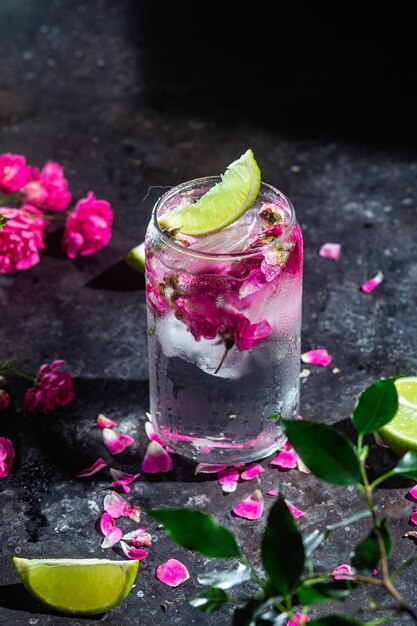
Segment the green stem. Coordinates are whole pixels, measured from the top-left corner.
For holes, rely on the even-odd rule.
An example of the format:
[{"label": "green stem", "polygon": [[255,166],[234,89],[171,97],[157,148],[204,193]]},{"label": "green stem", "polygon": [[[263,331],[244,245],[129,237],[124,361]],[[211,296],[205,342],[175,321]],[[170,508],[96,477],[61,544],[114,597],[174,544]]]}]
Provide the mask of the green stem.
[{"label": "green stem", "polygon": [[4,372],[6,374],[13,376],[19,377],[34,383],[35,379],[35,378],[20,372],[8,368],[6,369],[1,369],[0,367],[0,372]]},{"label": "green stem", "polygon": [[391,613],[393,614],[379,618],[376,619],[365,623],[365,626],[377,626],[381,624],[385,623],[391,620],[395,617],[395,613]]},{"label": "green stem", "polygon": [[370,489],[374,489],[381,483],[386,480],[395,475],[395,472],[392,470],[384,474],[373,481],[370,485]]}]

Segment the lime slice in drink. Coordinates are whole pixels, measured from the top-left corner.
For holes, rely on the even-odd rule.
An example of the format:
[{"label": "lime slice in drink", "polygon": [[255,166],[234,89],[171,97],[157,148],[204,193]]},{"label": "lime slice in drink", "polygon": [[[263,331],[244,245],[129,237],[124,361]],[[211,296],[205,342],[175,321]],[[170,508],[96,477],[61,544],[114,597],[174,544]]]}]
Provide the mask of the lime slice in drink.
[{"label": "lime slice in drink", "polygon": [[17,572],[27,590],[43,603],[60,612],[77,615],[90,614],[98,614],[108,611],[121,603],[126,597],[130,591],[134,582],[138,568],[138,561],[112,561],[104,559],[27,559],[14,557],[13,561]]},{"label": "lime slice in drink", "polygon": [[417,451],[417,376],[401,377],[395,381],[399,402],[398,409],[393,419],[379,430],[378,433],[386,444],[395,452],[400,455],[410,450]]},{"label": "lime slice in drink", "polygon": [[167,230],[178,230],[187,235],[200,236],[222,229],[235,221],[247,211],[253,204],[258,194],[261,181],[260,171],[252,152],[249,148],[240,158],[229,165],[226,171],[221,177],[221,181],[212,187],[193,204],[185,207],[179,207],[163,215],[159,220],[160,227]]},{"label": "lime slice in drink", "polygon": [[142,243],[133,248],[126,256],[125,259],[126,264],[135,270],[139,272],[144,273],[145,269],[145,245],[143,241]]}]

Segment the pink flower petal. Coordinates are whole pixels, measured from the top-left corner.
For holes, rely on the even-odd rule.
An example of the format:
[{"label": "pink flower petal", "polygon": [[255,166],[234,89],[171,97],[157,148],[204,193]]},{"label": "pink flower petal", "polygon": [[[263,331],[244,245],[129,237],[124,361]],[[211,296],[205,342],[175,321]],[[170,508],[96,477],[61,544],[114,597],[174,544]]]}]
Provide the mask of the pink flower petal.
[{"label": "pink flower petal", "polygon": [[262,492],[258,488],[247,498],[242,501],[233,508],[233,513],[238,516],[250,520],[255,520],[261,517],[263,512],[264,500]]},{"label": "pink flower petal", "polygon": [[310,619],[307,615],[303,615],[299,613],[294,613],[294,615],[288,621],[286,626],[304,626],[308,621],[309,623]]},{"label": "pink flower petal", "polygon": [[106,467],[107,463],[102,458],[98,458],[91,466],[83,470],[82,470],[76,474],[76,477],[80,478],[84,477],[88,477],[100,471]]},{"label": "pink flower petal", "polygon": [[341,255],[341,244],[337,243],[325,243],[320,248],[318,253],[320,257],[329,258],[333,260],[338,261]]},{"label": "pink flower petal", "polygon": [[251,480],[258,476],[259,475],[265,472],[265,469],[261,464],[257,463],[251,463],[248,467],[248,468],[243,471],[240,477],[244,480]]},{"label": "pink flower petal", "polygon": [[167,586],[176,587],[178,586],[190,578],[189,572],[183,563],[175,559],[170,559],[158,567],[157,568],[155,574],[157,579],[159,580]]},{"label": "pink flower petal", "polygon": [[129,493],[131,489],[127,486],[131,483],[137,478],[139,477],[139,473],[137,474],[129,474],[117,469],[110,468],[110,473],[113,479],[112,486],[114,488],[120,487],[125,494]]},{"label": "pink flower petal", "polygon": [[385,443],[377,432],[376,432],[374,433],[373,434],[374,438],[377,445],[384,448],[389,448],[389,446]]},{"label": "pink flower petal", "polygon": [[409,490],[407,494],[407,495],[409,498],[414,500],[417,501],[417,484]]},{"label": "pink flower petal", "polygon": [[239,478],[239,472],[232,467],[218,472],[218,481],[224,493],[231,493],[236,490]]},{"label": "pink flower petal", "polygon": [[305,513],[292,504],[287,500],[285,500],[285,502],[287,506],[295,520],[296,520],[300,518],[305,515]]},{"label": "pink flower petal", "polygon": [[369,279],[366,283],[362,284],[360,288],[363,292],[368,293],[372,292],[383,280],[384,277],[382,272],[378,271],[376,275],[373,278]]},{"label": "pink flower petal", "polygon": [[145,550],[138,548],[128,546],[124,541],[121,541],[121,547],[124,553],[129,559],[136,560],[141,560],[147,557],[149,553]]},{"label": "pink flower petal", "polygon": [[270,465],[274,467],[278,467],[281,469],[293,469],[297,467],[299,457],[293,448],[285,449],[281,450],[277,456],[271,461]]},{"label": "pink flower petal", "polygon": [[228,465],[222,464],[213,464],[199,463],[196,467],[195,471],[195,475],[196,475],[200,473],[218,473],[226,469]]},{"label": "pink flower petal", "polygon": [[414,539],[412,540],[417,540],[417,531],[407,531],[409,532],[405,533],[404,537]]},{"label": "pink flower petal", "polygon": [[301,355],[301,360],[305,363],[314,364],[322,366],[326,366],[330,364],[332,360],[331,356],[326,349],[322,348],[323,349],[317,349],[306,352]]},{"label": "pink flower petal", "polygon": [[141,508],[137,505],[132,506],[116,492],[111,492],[105,496],[103,507],[106,512],[110,514],[113,518],[126,517],[137,523],[140,521]]},{"label": "pink flower petal", "polygon": [[269,495],[273,496],[277,496],[279,495],[279,491],[275,489],[271,489],[266,492],[268,496]]},{"label": "pink flower petal", "polygon": [[110,428],[104,428],[102,432],[103,436],[103,441],[109,451],[112,455],[116,455],[121,453],[129,446],[134,442],[133,438],[127,435],[122,434],[115,431]]},{"label": "pink flower petal", "polygon": [[152,538],[150,534],[146,532],[144,528],[139,528],[126,534],[121,538],[128,541],[137,547],[141,546],[150,547],[152,544]]},{"label": "pink flower petal", "polygon": [[311,472],[307,466],[304,463],[300,457],[299,457],[297,461],[297,466],[299,470],[300,471],[307,474],[311,474]]},{"label": "pink flower petal", "polygon": [[118,528],[115,524],[113,517],[108,513],[104,512],[100,520],[100,528],[105,537],[101,545],[103,549],[109,548],[119,542],[123,534],[122,530]]},{"label": "pink flower petal", "polygon": [[412,524],[417,526],[417,508],[413,513],[410,518],[410,521]]},{"label": "pink flower petal", "polygon": [[171,458],[164,448],[156,441],[151,441],[148,446],[145,456],[142,463],[142,471],[146,473],[151,473],[168,472],[173,470],[173,463]]},{"label": "pink flower petal", "polygon": [[145,431],[147,436],[150,441],[155,441],[161,445],[163,446],[165,445],[161,438],[159,437],[154,428],[152,422],[148,421],[146,422],[145,423]]},{"label": "pink flower petal", "polygon": [[104,415],[103,414],[99,414],[96,421],[97,425],[102,428],[111,428],[117,425],[117,422],[114,421],[108,418]]},{"label": "pink flower petal", "polygon": [[332,577],[336,580],[351,580],[354,575],[354,570],[350,565],[346,564],[342,564],[334,569],[332,573]]}]

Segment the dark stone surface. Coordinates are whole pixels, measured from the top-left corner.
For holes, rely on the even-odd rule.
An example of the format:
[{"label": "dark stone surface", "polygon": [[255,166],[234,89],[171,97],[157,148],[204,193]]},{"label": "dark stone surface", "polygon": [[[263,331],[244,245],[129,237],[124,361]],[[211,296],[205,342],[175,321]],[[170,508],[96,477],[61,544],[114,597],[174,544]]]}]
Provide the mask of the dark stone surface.
[{"label": "dark stone surface", "polygon": [[[345,33],[339,20],[288,22],[288,29],[263,19],[236,30],[227,29],[214,10],[209,19],[183,22],[185,8],[142,3],[3,0],[0,7],[0,150],[26,154],[31,164],[40,166],[49,158],[63,163],[76,199],[90,189],[112,203],[116,217],[111,245],[98,254],[72,263],[59,252],[59,233],[51,234],[39,266],[15,276],[0,276],[1,359],[15,357],[21,370],[33,373],[42,362],[62,357],[75,377],[76,400],[68,409],[45,418],[26,415],[21,404],[24,386],[13,384],[16,406],[0,418],[0,435],[13,438],[18,456],[12,473],[0,482],[0,624],[7,626],[78,624],[226,624],[228,614],[199,615],[183,601],[199,588],[195,575],[213,564],[172,544],[149,518],[142,520],[157,540],[141,567],[136,586],[122,606],[99,619],[58,617],[31,600],[19,585],[10,560],[14,554],[29,557],[102,557],[96,525],[108,481],[104,473],[80,482],[73,475],[101,454],[110,462],[93,421],[101,410],[119,421],[120,430],[135,436],[137,443],[110,465],[137,471],[146,445],[143,424],[148,403],[145,305],[142,279],[120,263],[125,253],[143,237],[151,207],[160,190],[153,188],[220,171],[250,145],[258,158],[264,179],[282,188],[294,202],[304,234],[306,248],[303,350],[326,346],[335,359],[329,368],[309,367],[311,375],[302,381],[302,415],[338,424],[347,432],[355,395],[370,382],[384,376],[416,372],[416,156],[412,150],[413,74],[407,32],[412,22],[403,15],[401,34],[387,47],[389,25],[367,32],[362,21],[359,31]],[[259,565],[257,547],[264,520],[249,523],[231,516],[231,508],[256,487],[242,482],[236,493],[225,497],[211,477],[193,477],[193,466],[177,459],[173,474],[141,479],[133,487],[130,498],[145,506],[191,506],[216,514],[223,523],[236,532],[251,561]],[[357,496],[294,471],[280,475],[287,498],[307,513],[299,524],[304,531],[337,521],[362,507]],[[404,485],[378,490],[379,504],[391,523],[396,545],[394,567],[416,549],[403,537],[413,505],[404,499]],[[327,548],[318,553],[320,567],[331,568],[349,559],[349,551],[366,529],[358,523],[335,534]],[[169,557],[177,557],[189,567],[192,579],[174,591],[154,579],[154,568]],[[338,264],[317,257],[317,248],[326,241],[340,241],[344,249]],[[361,293],[357,287],[378,270],[384,271],[385,281],[371,296]],[[399,579],[399,589],[411,603],[415,599],[413,571]],[[277,472],[269,469],[258,482],[263,490],[276,486]],[[378,468],[392,460],[378,449],[370,463]],[[360,593],[345,609],[354,610],[366,602]],[[393,32],[399,18],[389,15]]]}]

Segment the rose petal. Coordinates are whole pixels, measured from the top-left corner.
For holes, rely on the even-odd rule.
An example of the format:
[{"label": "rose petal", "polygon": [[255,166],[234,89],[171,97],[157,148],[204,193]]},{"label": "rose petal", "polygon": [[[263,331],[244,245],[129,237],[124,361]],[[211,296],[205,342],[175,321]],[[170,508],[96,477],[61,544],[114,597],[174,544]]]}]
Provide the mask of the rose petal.
[{"label": "rose petal", "polygon": [[188,571],[184,564],[179,561],[175,559],[170,559],[158,567],[157,568],[155,574],[157,579],[166,585],[172,587],[176,587],[186,581],[190,576]]},{"label": "rose petal", "polygon": [[338,261],[341,255],[341,244],[337,243],[325,243],[320,248],[318,253],[320,257],[329,258],[333,260]]},{"label": "rose petal", "polygon": [[332,360],[331,356],[326,349],[317,349],[305,352],[306,353],[301,354],[301,360],[305,363],[314,364],[322,366],[326,366],[330,364]]},{"label": "rose petal", "polygon": [[414,486],[408,491],[407,496],[408,497],[413,500],[417,501],[417,484]]},{"label": "rose petal", "polygon": [[413,513],[410,518],[410,521],[412,524],[417,526],[417,508]]},{"label": "rose petal", "polygon": [[236,490],[239,478],[239,473],[235,468],[231,467],[218,472],[218,481],[224,493],[231,493]]},{"label": "rose petal", "polygon": [[114,478],[114,482],[112,482],[112,487],[115,488],[120,487],[125,494],[129,493],[131,489],[128,486],[128,484],[132,483],[135,479],[139,477],[139,473],[137,474],[129,474],[117,469],[110,468],[110,475]]},{"label": "rose petal", "polygon": [[286,626],[304,626],[308,621],[309,623],[310,619],[307,615],[303,615],[299,613],[294,613],[292,617],[288,621]]},{"label": "rose petal", "polygon": [[147,557],[149,553],[145,550],[138,548],[128,546],[124,541],[121,541],[121,547],[125,555],[129,558],[133,560],[141,560]]},{"label": "rose petal", "polygon": [[171,457],[159,443],[155,441],[151,441],[148,446],[145,456],[142,463],[142,471],[146,473],[151,473],[168,472],[173,470],[173,463]]},{"label": "rose petal", "polygon": [[108,418],[104,415],[103,414],[99,414],[97,418],[96,423],[99,427],[104,428],[111,428],[117,425],[117,422],[114,421]]},{"label": "rose petal", "polygon": [[409,532],[405,533],[404,537],[414,539],[412,540],[417,540],[417,531],[407,531]]},{"label": "rose petal", "polygon": [[113,517],[108,513],[104,512],[100,520],[100,528],[105,537],[101,545],[103,549],[109,548],[119,542],[123,534],[122,530],[118,528],[115,524]]},{"label": "rose petal", "polygon": [[277,456],[269,464],[274,467],[278,467],[281,469],[293,469],[297,467],[299,457],[293,448],[285,449],[281,450]]},{"label": "rose petal", "polygon": [[342,564],[334,569],[331,575],[334,579],[335,580],[351,580],[354,575],[354,570],[350,565],[346,564]]},{"label": "rose petal", "polygon": [[135,546],[141,546],[150,547],[152,544],[152,538],[150,534],[146,532],[144,528],[139,528],[126,534],[122,537],[125,541],[129,541]]},{"label": "rose petal", "polygon": [[304,463],[300,457],[299,457],[297,461],[297,466],[299,470],[300,471],[307,474],[311,474],[311,472],[307,466]]},{"label": "rose petal", "polygon": [[195,475],[199,474],[200,473],[218,473],[226,469],[228,465],[222,464],[213,464],[199,463],[196,467],[195,471]]},{"label": "rose petal", "polygon": [[374,432],[373,434],[375,441],[377,445],[384,448],[388,448],[389,446],[385,443],[377,432]]},{"label": "rose petal", "polygon": [[127,517],[136,523],[140,521],[141,508],[137,505],[131,505],[116,492],[111,492],[105,496],[103,506],[104,510],[114,518]]},{"label": "rose petal", "polygon": [[295,520],[299,519],[300,518],[306,514],[288,501],[285,498],[285,502],[290,512]]},{"label": "rose petal", "polygon": [[242,501],[233,508],[233,513],[238,516],[250,520],[255,520],[261,517],[263,512],[264,500],[262,492],[258,488],[247,498]]},{"label": "rose petal", "polygon": [[88,477],[100,471],[106,467],[107,463],[102,458],[98,458],[91,466],[77,473],[75,476],[79,478],[86,477]]},{"label": "rose petal", "polygon": [[244,480],[251,480],[258,476],[260,474],[264,473],[265,469],[261,464],[257,463],[253,463],[249,465],[247,469],[246,469],[242,472],[241,477]]},{"label": "rose petal", "polygon": [[376,275],[373,278],[369,279],[366,283],[362,284],[360,288],[363,292],[368,293],[372,292],[383,280],[384,277],[382,272],[378,271]]},{"label": "rose petal", "polygon": [[267,494],[273,496],[277,496],[279,495],[279,491],[276,489],[271,489],[266,492]]},{"label": "rose petal", "polygon": [[145,431],[147,436],[150,441],[155,441],[159,443],[160,445],[164,446],[165,444],[157,434],[154,428],[152,423],[150,421],[146,421],[148,422],[145,422]]},{"label": "rose petal", "polygon": [[104,443],[109,451],[112,455],[116,455],[121,453],[129,446],[134,442],[133,438],[127,435],[122,434],[115,431],[110,428],[104,428],[102,432],[103,434],[103,439]]}]

